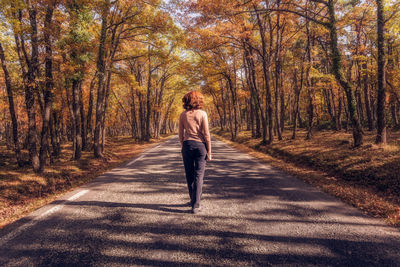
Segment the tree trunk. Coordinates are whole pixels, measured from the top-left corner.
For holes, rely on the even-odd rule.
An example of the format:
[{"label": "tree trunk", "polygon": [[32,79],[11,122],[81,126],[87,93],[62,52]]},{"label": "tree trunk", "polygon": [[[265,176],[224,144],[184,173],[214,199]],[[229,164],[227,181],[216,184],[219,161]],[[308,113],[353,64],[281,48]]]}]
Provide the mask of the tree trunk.
[{"label": "tree trunk", "polygon": [[365,106],[365,110],[367,118],[368,124],[368,130],[371,131],[374,129],[374,124],[371,107],[371,103],[369,85],[367,67],[367,63],[363,63],[362,65],[363,73],[364,71],[363,80],[364,98]]},{"label": "tree trunk", "polygon": [[314,108],[312,92],[312,82],[310,78],[309,77],[309,73],[305,74],[308,76],[307,79],[308,88],[307,89],[308,102],[307,111],[308,116],[307,131],[306,139],[308,140],[312,138],[312,134],[314,115]]},{"label": "tree trunk", "polygon": [[377,42],[378,56],[377,61],[378,73],[377,88],[378,86],[377,103],[377,130],[376,143],[381,144],[386,144],[387,142],[386,128],[385,113],[385,103],[386,99],[385,96],[386,92],[385,71],[385,47],[384,49],[385,40],[384,36],[385,32],[384,3],[383,0],[376,0],[377,8]]},{"label": "tree trunk", "polygon": [[135,94],[133,87],[131,87],[131,103],[131,135],[133,139],[138,138],[138,130],[136,114]]},{"label": "tree trunk", "polygon": [[363,113],[364,114],[362,102],[361,90],[359,89],[357,89],[355,93],[357,102],[357,110],[358,116],[360,123],[364,121],[364,117]]},{"label": "tree trunk", "polygon": [[285,101],[285,97],[284,90],[282,84],[282,80],[281,78],[280,95],[280,125],[281,129],[280,130],[282,135],[284,131],[285,121],[285,108],[286,110]]},{"label": "tree trunk", "polygon": [[80,91],[79,93],[80,85],[80,81],[76,79],[72,79],[72,111],[74,115],[73,117],[74,123],[74,148],[73,159],[77,160],[81,158],[82,146],[82,137],[81,135],[82,131],[81,127],[82,123],[81,121],[80,106]]},{"label": "tree trunk", "polygon": [[398,128],[399,124],[399,120],[397,112],[397,106],[398,104],[395,97],[392,95],[391,94],[390,101],[391,112],[393,127]]},{"label": "tree trunk", "polygon": [[46,53],[45,58],[45,73],[46,87],[44,93],[44,110],[42,120],[41,142],[40,155],[40,165],[39,172],[43,172],[46,164],[49,147],[48,137],[49,131],[49,124],[53,99],[53,90],[54,84],[53,80],[52,67],[53,60],[52,55],[52,44],[50,38],[50,30],[53,14],[54,7],[52,2],[50,2],[47,8],[45,17],[45,21],[44,26],[45,26],[44,33],[45,49]]},{"label": "tree trunk", "polygon": [[[245,49],[245,54],[248,70],[248,75],[249,85],[251,93],[251,100],[254,104],[254,109],[252,115],[254,115],[255,121],[255,129],[253,137],[258,138],[262,136],[263,141],[261,142],[265,143],[266,141],[267,125],[261,102],[260,94],[258,89],[256,75],[255,66],[253,58],[253,50],[249,45],[249,50]],[[263,129],[263,133],[261,136],[260,119]]]},{"label": "tree trunk", "polygon": [[222,81],[220,81],[221,98],[221,101],[223,109],[223,127],[224,131],[226,129],[227,115],[226,107],[227,105],[225,96],[225,92]]},{"label": "tree trunk", "polygon": [[[232,107],[231,109],[232,101],[230,97],[229,99],[229,95],[227,95],[227,100],[228,116],[229,129],[231,133],[231,139],[233,142],[235,138],[233,128],[233,122]],[[228,88],[229,87],[228,80],[227,83],[226,87]],[[226,93],[228,94],[228,92]]]},{"label": "tree trunk", "polygon": [[168,104],[167,109],[164,116],[163,123],[162,121],[161,133],[166,133],[166,128],[168,119],[170,112],[170,111],[175,100],[175,95],[174,98],[173,96]]},{"label": "tree trunk", "polygon": [[106,62],[105,61],[105,46],[107,34],[107,19],[109,11],[110,5],[110,0],[106,0],[105,6],[102,12],[102,20],[98,54],[97,65],[98,88],[97,92],[96,113],[96,118],[94,134],[94,156],[97,158],[103,157],[103,154],[101,144],[101,135],[103,131],[102,126],[103,119],[104,113],[104,90]]},{"label": "tree trunk", "polygon": [[360,122],[357,117],[356,110],[356,103],[355,96],[352,84],[345,78],[342,62],[342,57],[339,50],[338,45],[337,29],[336,23],[335,10],[334,5],[335,1],[329,0],[327,3],[329,18],[329,22],[327,26],[329,30],[330,36],[330,45],[332,61],[332,71],[340,85],[342,86],[346,94],[348,110],[353,130],[353,135],[354,147],[362,146],[363,140],[363,133]]},{"label": "tree trunk", "polygon": [[251,96],[250,99],[248,101],[248,105],[247,116],[248,114],[247,121],[247,127],[246,129],[251,132],[252,137],[256,136],[255,135],[254,122],[254,107],[253,102]]},{"label": "tree trunk", "polygon": [[338,110],[336,106],[335,99],[335,94],[332,87],[330,89],[330,98],[332,109],[333,116],[332,119],[332,125],[334,125],[336,131],[337,131],[341,128],[340,127],[338,124],[338,118],[337,120],[338,114]]},{"label": "tree trunk", "polygon": [[150,46],[148,51],[149,55],[148,60],[149,60],[148,67],[149,68],[148,71],[147,89],[146,100],[146,126],[145,141],[149,141],[151,136],[150,131],[150,125],[151,105],[151,100],[150,102],[151,96],[151,76],[152,74],[151,67],[150,48]]},{"label": "tree trunk", "polygon": [[105,85],[105,93],[103,106],[104,108],[103,113],[102,124],[101,129],[102,127],[101,142],[101,150],[102,154],[104,152],[105,144],[106,130],[106,126],[105,121],[106,123],[106,117],[108,105],[108,101],[110,93],[111,73],[112,75],[111,69],[112,71],[112,64],[107,72],[107,79]]},{"label": "tree trunk", "polygon": [[[281,47],[280,42],[281,38],[280,33],[281,29],[280,28],[280,14],[278,11],[277,15],[276,34],[275,60],[275,128],[278,136],[278,140],[282,140],[282,135],[280,125],[280,113],[279,98],[281,87],[280,89],[281,81],[280,83],[281,77],[281,68],[280,51]],[[280,4],[280,0],[277,0],[277,7],[279,8]]]},{"label": "tree trunk", "polygon": [[307,36],[307,41],[306,56],[308,65],[307,66],[306,72],[307,94],[308,105],[307,110],[308,117],[307,132],[306,139],[308,140],[312,138],[312,133],[314,114],[313,93],[313,88],[312,90],[313,83],[310,76],[310,71],[312,66],[312,62],[311,51],[312,50],[311,43],[311,37],[309,25],[309,20],[307,20],[306,28]]},{"label": "tree trunk", "polygon": [[13,137],[14,149],[16,156],[18,166],[21,167],[23,166],[23,163],[21,155],[19,142],[18,131],[18,123],[15,110],[14,101],[13,90],[11,80],[6,63],[4,51],[1,42],[0,45],[0,59],[4,75],[9,105],[9,110],[12,123],[12,131]]},{"label": "tree trunk", "polygon": [[90,137],[93,137],[93,122],[92,118],[93,110],[93,106],[94,88],[97,75],[97,73],[96,72],[90,84],[89,93],[89,99],[87,116],[87,120],[86,124],[87,126],[86,135],[82,138],[86,138],[86,144],[88,144],[88,135],[90,135]]},{"label": "tree trunk", "polygon": [[25,101],[28,119],[28,146],[30,162],[32,166],[34,171],[37,172],[40,170],[40,162],[37,150],[37,135],[36,122],[35,99],[35,91],[38,89],[35,87],[37,70],[38,66],[38,39],[36,15],[37,13],[36,9],[32,7],[29,7],[29,17],[31,28],[31,57],[28,63],[28,67],[27,78],[25,84]]},{"label": "tree trunk", "polygon": [[299,89],[298,87],[297,80],[297,69],[294,70],[293,78],[294,92],[295,94],[293,114],[293,126],[292,139],[296,139],[297,121],[297,119],[299,111],[299,102],[301,90],[301,84]]},{"label": "tree trunk", "polygon": [[60,139],[61,131],[61,124],[59,119],[58,118],[57,113],[58,112],[54,111],[52,113],[51,125],[50,127],[52,147],[52,155],[53,157],[57,157],[60,155],[61,151],[61,137]]},{"label": "tree trunk", "polygon": [[[274,138],[273,133],[273,116],[272,99],[270,85],[270,73],[269,69],[270,61],[271,56],[267,56],[267,47],[265,37],[265,28],[259,14],[256,9],[257,24],[258,25],[262,47],[262,66],[264,79],[265,99],[265,123],[268,127],[264,127],[263,139],[263,143],[271,144]],[[270,35],[270,46],[272,46],[272,29],[269,33]],[[264,140],[267,135],[268,130],[268,140]]]},{"label": "tree trunk", "polygon": [[231,129],[231,138],[233,142],[236,138],[238,133],[238,120],[237,116],[238,116],[237,106],[237,102],[236,87],[233,83],[231,77],[228,75],[226,75],[226,78],[228,82],[228,87],[231,93],[231,97],[233,109],[233,114],[234,120],[233,129]]},{"label": "tree trunk", "polygon": [[394,61],[393,54],[393,41],[392,37],[387,39],[387,44],[388,58],[386,72],[386,80],[385,82],[391,87],[391,91],[389,100],[391,109],[391,114],[393,127],[398,128],[399,128],[398,107],[399,101],[398,96],[391,86],[391,84],[393,80]]},{"label": "tree trunk", "polygon": [[82,150],[85,151],[87,150],[87,118],[85,118],[85,112],[83,100],[83,92],[82,87],[83,81],[81,81],[79,85],[79,102],[80,114],[81,130],[82,146]]}]

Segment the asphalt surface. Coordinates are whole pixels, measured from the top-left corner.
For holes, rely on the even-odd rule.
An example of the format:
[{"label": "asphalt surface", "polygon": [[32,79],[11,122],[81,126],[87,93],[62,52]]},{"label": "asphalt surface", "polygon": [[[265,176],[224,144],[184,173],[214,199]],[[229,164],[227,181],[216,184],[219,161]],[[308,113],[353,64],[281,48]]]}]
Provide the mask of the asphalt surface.
[{"label": "asphalt surface", "polygon": [[174,137],[156,147],[152,148],[137,158],[97,178],[92,182],[68,194],[22,219],[0,230],[0,266],[249,266],[400,266],[400,231],[388,226],[381,220],[372,218],[324,193],[233,148],[217,140],[213,140],[214,160],[207,163],[202,205],[204,210],[199,214],[191,214],[188,204],[188,196],[178,138]]}]

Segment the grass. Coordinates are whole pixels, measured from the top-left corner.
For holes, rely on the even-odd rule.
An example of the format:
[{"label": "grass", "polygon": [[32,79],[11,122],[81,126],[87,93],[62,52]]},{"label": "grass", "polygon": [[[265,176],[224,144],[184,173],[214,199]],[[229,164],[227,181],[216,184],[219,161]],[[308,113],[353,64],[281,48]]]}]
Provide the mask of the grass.
[{"label": "grass", "polygon": [[[67,143],[63,147],[61,155],[52,165],[47,166],[43,174],[35,174],[29,165],[20,168],[17,166],[14,153],[4,146],[0,146],[0,228],[19,219],[34,210],[54,200],[59,196],[77,187],[90,181],[96,177],[109,170],[136,156],[153,144],[165,140],[169,136],[165,136],[157,140],[152,140],[147,143],[139,143],[128,137],[121,137],[109,138],[105,146],[105,155],[104,159],[98,159],[94,158],[93,153],[84,151],[80,160],[71,160],[72,155],[71,144]],[[27,160],[28,156],[27,151],[23,151],[23,155]]]},{"label": "grass", "polygon": [[326,130],[315,132],[312,140],[305,140],[306,131],[300,130],[295,140],[291,140],[291,131],[285,131],[281,141],[276,140],[270,145],[262,145],[260,138],[256,139],[251,137],[251,131],[241,131],[234,143],[230,141],[230,133],[213,129],[213,133],[218,137],[230,143],[239,149],[247,152],[260,159],[270,163],[274,166],[284,170],[330,194],[335,196],[375,217],[385,218],[389,224],[400,226],[400,132],[390,132],[387,145],[374,145],[375,133],[367,132],[364,137],[364,144],[358,148],[353,148],[350,141],[352,137],[351,133],[330,131]]}]

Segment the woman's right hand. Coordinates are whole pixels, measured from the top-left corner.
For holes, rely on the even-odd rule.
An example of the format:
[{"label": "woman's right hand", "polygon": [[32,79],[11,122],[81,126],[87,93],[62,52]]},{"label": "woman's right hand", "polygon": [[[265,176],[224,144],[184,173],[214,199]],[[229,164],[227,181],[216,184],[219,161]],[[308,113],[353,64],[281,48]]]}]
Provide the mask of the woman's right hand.
[{"label": "woman's right hand", "polygon": [[212,154],[211,153],[207,153],[207,161],[211,161],[212,159]]}]

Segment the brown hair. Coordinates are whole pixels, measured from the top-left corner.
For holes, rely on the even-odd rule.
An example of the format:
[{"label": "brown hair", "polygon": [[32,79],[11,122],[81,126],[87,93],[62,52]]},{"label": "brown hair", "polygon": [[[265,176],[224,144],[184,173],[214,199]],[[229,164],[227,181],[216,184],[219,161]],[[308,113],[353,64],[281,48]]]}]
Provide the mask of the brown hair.
[{"label": "brown hair", "polygon": [[197,91],[191,91],[187,93],[186,93],[182,99],[183,104],[183,108],[186,110],[198,109],[202,109],[204,105],[204,97],[202,93]]}]

